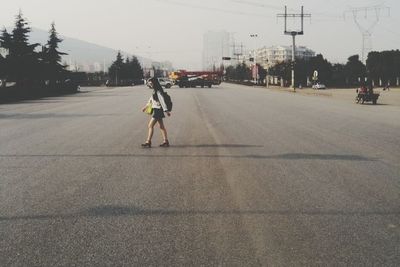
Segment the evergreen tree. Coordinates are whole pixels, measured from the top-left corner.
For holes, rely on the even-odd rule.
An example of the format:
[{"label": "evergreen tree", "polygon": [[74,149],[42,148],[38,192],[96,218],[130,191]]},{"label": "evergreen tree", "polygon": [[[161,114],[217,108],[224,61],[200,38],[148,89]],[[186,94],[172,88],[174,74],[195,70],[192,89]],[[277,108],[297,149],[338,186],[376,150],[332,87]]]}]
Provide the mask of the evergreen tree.
[{"label": "evergreen tree", "polygon": [[143,79],[144,75],[143,73],[143,69],[137,57],[136,56],[132,56],[131,62],[132,74],[133,74],[132,79],[136,80],[140,80]]},{"label": "evergreen tree", "polygon": [[109,69],[109,77],[118,85],[120,79],[121,71],[123,67],[124,63],[123,57],[120,51],[118,51],[118,53],[116,57],[116,59],[112,64]]},{"label": "evergreen tree", "polygon": [[116,59],[110,67],[109,70],[109,77],[113,83],[120,83],[123,79],[125,84],[132,84],[135,80],[139,80],[143,79],[144,75],[143,74],[143,70],[136,56],[131,57],[133,58],[127,58],[124,60],[120,52],[118,52]]},{"label": "evergreen tree", "polygon": [[58,37],[58,34],[55,28],[55,24],[54,21],[51,25],[51,28],[49,32],[49,39],[46,46],[43,47],[42,54],[42,62],[44,73],[45,71],[44,77],[49,80],[52,84],[56,81],[64,77],[66,73],[66,66],[62,64],[62,55],[66,55],[68,54],[58,51],[59,45],[63,40]]},{"label": "evergreen tree", "polygon": [[[8,52],[8,53],[12,46],[12,36],[8,33],[6,29],[4,28],[1,34],[0,39],[0,48],[2,48]],[[0,55],[0,79],[6,79],[9,75],[9,57],[10,56],[6,55],[4,57]]]},{"label": "evergreen tree", "polygon": [[121,80],[126,80],[130,79],[131,75],[130,70],[130,61],[129,57],[127,57],[121,67],[120,75],[119,75]]},{"label": "evergreen tree", "polygon": [[28,42],[29,38],[28,34],[31,32],[31,28],[28,26],[28,22],[24,19],[21,10],[16,17],[15,26],[12,32],[11,44],[9,50],[9,57],[8,55],[9,63],[10,77],[19,84],[25,81],[30,81],[34,80],[37,75],[38,67],[38,53],[35,52],[35,48],[39,45],[37,44],[29,44]]},{"label": "evergreen tree", "polygon": [[0,87],[4,86],[2,80],[5,78],[6,74],[6,68],[5,59],[1,54],[0,56],[0,84],[1,82]]},{"label": "evergreen tree", "polygon": [[9,34],[5,27],[2,31],[0,38],[0,47],[1,47],[7,50],[10,50],[12,46],[12,38],[11,34]]}]

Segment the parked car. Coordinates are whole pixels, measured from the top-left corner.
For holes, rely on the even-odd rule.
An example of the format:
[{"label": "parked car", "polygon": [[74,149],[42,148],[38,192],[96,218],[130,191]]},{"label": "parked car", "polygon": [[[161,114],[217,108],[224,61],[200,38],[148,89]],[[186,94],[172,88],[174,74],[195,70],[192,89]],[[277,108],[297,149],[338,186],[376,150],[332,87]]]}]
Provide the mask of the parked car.
[{"label": "parked car", "polygon": [[165,78],[158,78],[158,80],[161,86],[167,88],[167,89],[171,88],[172,84],[172,83],[169,79]]},{"label": "parked car", "polygon": [[326,86],[325,85],[320,83],[317,83],[313,85],[312,88],[317,90],[322,89],[326,89]]}]

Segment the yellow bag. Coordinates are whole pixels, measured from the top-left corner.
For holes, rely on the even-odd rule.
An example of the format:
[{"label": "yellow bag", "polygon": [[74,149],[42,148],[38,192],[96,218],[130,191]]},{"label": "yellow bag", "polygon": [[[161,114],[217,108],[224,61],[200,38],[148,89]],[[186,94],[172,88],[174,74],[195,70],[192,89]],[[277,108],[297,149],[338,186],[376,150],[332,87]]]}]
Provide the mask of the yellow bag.
[{"label": "yellow bag", "polygon": [[149,102],[146,106],[145,113],[149,115],[152,115],[153,111],[152,104],[150,103]]}]

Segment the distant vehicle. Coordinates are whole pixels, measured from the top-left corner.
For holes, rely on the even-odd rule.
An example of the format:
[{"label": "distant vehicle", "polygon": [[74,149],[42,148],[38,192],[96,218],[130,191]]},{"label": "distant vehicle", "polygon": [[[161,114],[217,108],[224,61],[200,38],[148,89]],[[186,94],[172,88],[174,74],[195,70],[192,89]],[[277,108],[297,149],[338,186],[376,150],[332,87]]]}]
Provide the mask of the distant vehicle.
[{"label": "distant vehicle", "polygon": [[158,78],[158,80],[161,86],[167,88],[167,89],[171,88],[172,84],[172,82],[167,78]]},{"label": "distant vehicle", "polygon": [[[167,78],[157,78],[161,86],[168,89],[172,87],[173,83]],[[146,80],[145,83],[151,90],[153,88],[149,86],[149,80]]]},{"label": "distant vehicle", "polygon": [[361,87],[361,88],[356,90],[357,95],[355,100],[357,104],[358,103],[364,104],[364,102],[372,102],[375,106],[377,103],[377,101],[380,95],[379,93],[374,93],[372,86],[368,91],[365,87]]},{"label": "distant vehicle", "polygon": [[130,86],[141,85],[145,84],[145,80],[143,79],[139,79],[131,80],[133,79],[123,80],[118,80],[118,84],[116,84],[116,82],[113,78],[113,80],[108,79],[105,84],[107,87],[124,86]]},{"label": "distant vehicle", "polygon": [[222,80],[222,72],[204,71],[191,71],[182,70],[178,71],[172,72],[169,76],[173,83],[177,85],[181,88],[186,88],[199,86],[203,88],[203,87],[207,87],[211,88],[214,85],[219,85]]},{"label": "distant vehicle", "polygon": [[326,86],[325,85],[320,83],[317,83],[313,85],[312,88],[317,90],[322,89],[326,89]]}]

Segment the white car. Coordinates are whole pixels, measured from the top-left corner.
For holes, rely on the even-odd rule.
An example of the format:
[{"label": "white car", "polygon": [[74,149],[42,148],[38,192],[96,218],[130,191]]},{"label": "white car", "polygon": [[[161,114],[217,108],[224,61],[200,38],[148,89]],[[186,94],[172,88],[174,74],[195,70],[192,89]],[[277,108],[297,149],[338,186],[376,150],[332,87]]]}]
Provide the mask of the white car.
[{"label": "white car", "polygon": [[165,78],[158,78],[158,80],[161,86],[162,86],[168,89],[171,88],[172,84],[172,83],[169,79]]},{"label": "white car", "polygon": [[312,88],[317,90],[322,89],[326,89],[326,86],[325,85],[320,83],[316,83],[316,84],[312,86]]}]

